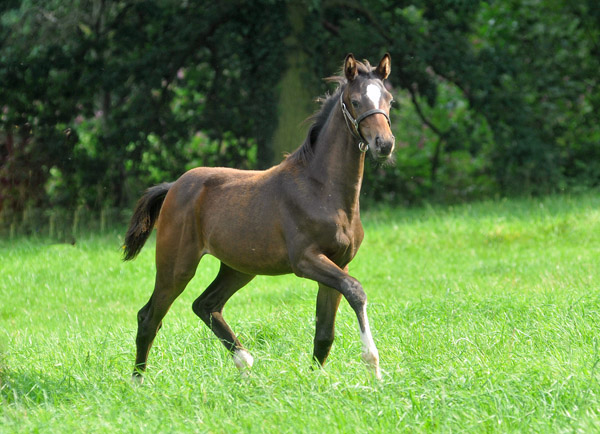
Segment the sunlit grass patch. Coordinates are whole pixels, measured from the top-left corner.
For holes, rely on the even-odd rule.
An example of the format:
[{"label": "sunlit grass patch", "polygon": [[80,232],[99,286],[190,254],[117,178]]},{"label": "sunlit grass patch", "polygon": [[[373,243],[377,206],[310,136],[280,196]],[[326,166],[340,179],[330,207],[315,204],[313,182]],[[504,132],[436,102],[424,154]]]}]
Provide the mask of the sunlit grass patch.
[{"label": "sunlit grass patch", "polygon": [[119,248],[122,234],[86,235],[73,244],[53,244],[40,239],[0,241],[0,424],[2,432],[165,432],[323,432],[466,431],[523,432],[590,431],[600,423],[600,303],[598,258],[600,251],[600,199],[591,193],[583,196],[493,201],[460,206],[407,209],[380,208],[364,213],[366,239],[349,271],[362,282],[368,295],[371,324],[380,353],[383,379],[375,382],[359,358],[361,347],[356,319],[348,304],[342,301],[337,321],[337,337],[325,370],[314,369],[311,362],[316,284],[294,276],[260,277],[236,294],[226,306],[224,315],[256,360],[250,376],[241,378],[223,347],[191,310],[191,304],[217,273],[218,261],[205,257],[196,276],[171,309],[151,351],[144,385],[136,388],[130,380],[135,349],[136,313],[150,296],[154,279],[153,238],[135,262],[121,263]]}]

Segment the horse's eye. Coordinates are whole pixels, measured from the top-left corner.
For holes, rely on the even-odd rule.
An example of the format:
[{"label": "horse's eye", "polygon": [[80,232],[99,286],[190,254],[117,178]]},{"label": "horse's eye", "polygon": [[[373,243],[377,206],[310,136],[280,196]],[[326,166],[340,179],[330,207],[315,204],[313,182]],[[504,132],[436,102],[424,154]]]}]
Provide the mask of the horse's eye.
[{"label": "horse's eye", "polygon": [[360,106],[360,105],[359,101],[355,100],[352,100],[351,103],[354,109],[358,109]]}]

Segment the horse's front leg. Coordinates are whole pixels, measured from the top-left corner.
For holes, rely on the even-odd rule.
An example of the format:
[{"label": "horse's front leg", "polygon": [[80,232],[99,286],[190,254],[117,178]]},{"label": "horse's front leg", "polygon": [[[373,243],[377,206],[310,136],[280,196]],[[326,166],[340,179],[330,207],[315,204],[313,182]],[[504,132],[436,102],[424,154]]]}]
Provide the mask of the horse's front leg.
[{"label": "horse's front leg", "polygon": [[373,340],[366,311],[367,297],[360,283],[354,278],[350,276],[322,253],[316,251],[306,250],[294,264],[294,271],[298,276],[311,279],[338,291],[344,296],[356,314],[360,330],[360,335],[363,347],[362,358],[372,370],[377,379],[381,379],[378,351]]}]

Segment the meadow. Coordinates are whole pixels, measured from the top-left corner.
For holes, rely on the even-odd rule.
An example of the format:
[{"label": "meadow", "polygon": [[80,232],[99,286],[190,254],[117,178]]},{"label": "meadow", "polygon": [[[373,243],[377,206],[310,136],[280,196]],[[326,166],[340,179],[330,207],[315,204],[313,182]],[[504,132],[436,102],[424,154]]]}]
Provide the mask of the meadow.
[{"label": "meadow", "polygon": [[600,265],[600,194],[588,193],[533,199],[499,200],[455,206],[426,206],[416,209],[375,208],[364,213],[365,241],[350,269],[368,291],[371,328],[380,353],[383,379],[378,383],[360,361],[361,346],[355,316],[344,300],[338,314],[336,339],[325,370],[314,369],[311,362],[316,283],[293,276],[258,277],[230,300],[223,314],[256,360],[250,375],[242,377],[220,343],[192,312],[191,304],[217,273],[217,260],[204,258],[193,281],[172,307],[152,348],[144,384],[138,387],[130,381],[135,349],[136,313],[149,298],[154,280],[153,237],[136,260],[128,264],[119,261],[123,230],[78,236],[75,245],[54,243],[48,239],[32,237],[0,240],[0,433],[32,432],[307,433],[332,432],[592,432],[600,425]]}]

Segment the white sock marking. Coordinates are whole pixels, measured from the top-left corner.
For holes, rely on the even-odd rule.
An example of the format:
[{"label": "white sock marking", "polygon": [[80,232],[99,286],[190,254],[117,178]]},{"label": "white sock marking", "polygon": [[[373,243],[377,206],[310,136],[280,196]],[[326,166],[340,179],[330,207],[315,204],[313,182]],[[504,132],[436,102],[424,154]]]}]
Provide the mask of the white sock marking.
[{"label": "white sock marking", "polygon": [[233,359],[236,366],[239,370],[243,370],[252,367],[253,363],[253,358],[250,353],[243,349],[236,349],[233,355]]},{"label": "white sock marking", "polygon": [[367,87],[367,93],[366,91],[367,96],[373,103],[376,109],[379,109],[381,96],[381,90],[377,85],[373,84],[369,84]]},{"label": "white sock marking", "polygon": [[365,330],[360,332],[360,336],[363,348],[362,358],[364,362],[368,364],[374,371],[375,375],[377,379],[381,379],[381,375],[379,365],[379,355],[372,336],[366,311],[366,305],[363,312],[364,318],[364,324]]}]

